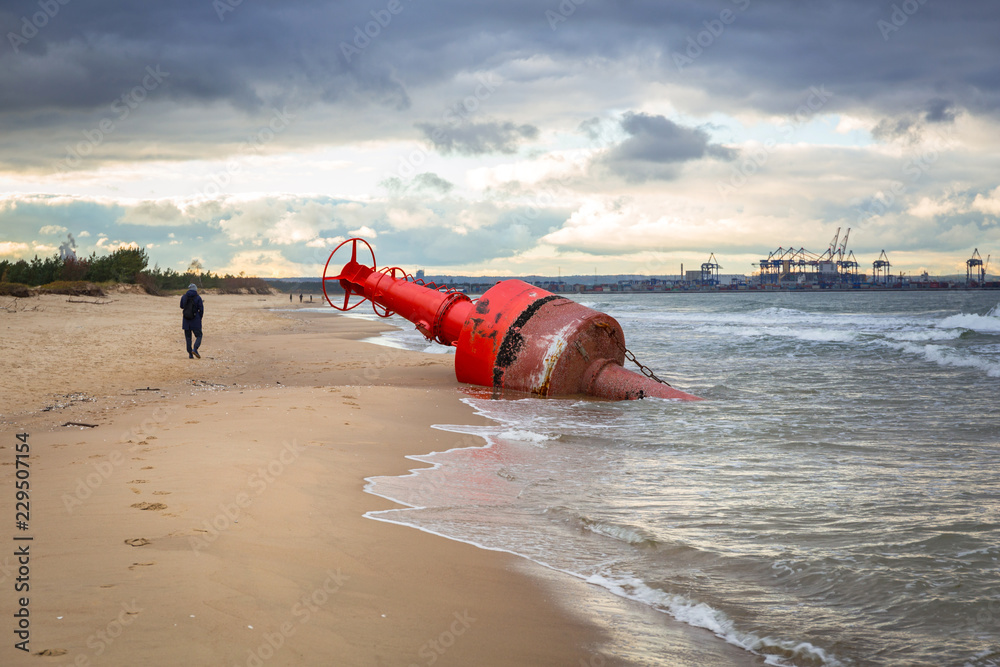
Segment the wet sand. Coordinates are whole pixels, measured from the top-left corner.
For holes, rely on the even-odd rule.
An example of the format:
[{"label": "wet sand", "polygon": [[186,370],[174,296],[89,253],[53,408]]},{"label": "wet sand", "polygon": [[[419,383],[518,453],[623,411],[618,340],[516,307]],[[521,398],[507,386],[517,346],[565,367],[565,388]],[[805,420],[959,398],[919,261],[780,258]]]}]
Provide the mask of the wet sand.
[{"label": "wet sand", "polygon": [[[4,360],[0,399],[0,509],[8,518],[0,567],[0,616],[6,619],[0,665],[628,665],[607,622],[616,613],[647,613],[663,621],[664,651],[643,664],[757,664],[751,656],[712,637],[575,580],[516,558],[364,517],[366,511],[395,508],[394,503],[362,491],[367,476],[401,474],[416,465],[404,455],[481,444],[468,436],[431,429],[431,424],[481,422],[460,400],[462,389],[454,380],[451,356],[402,351],[358,341],[378,332],[381,323],[300,311],[283,296],[207,296],[202,359],[187,359],[177,298],[119,293],[75,303],[60,295],[23,300],[0,313],[0,351]],[[16,434],[28,432],[30,516],[26,530],[15,528]],[[29,617],[27,653],[16,648],[17,613],[26,607]],[[20,567],[14,548],[29,548],[27,591],[15,592]]]}]

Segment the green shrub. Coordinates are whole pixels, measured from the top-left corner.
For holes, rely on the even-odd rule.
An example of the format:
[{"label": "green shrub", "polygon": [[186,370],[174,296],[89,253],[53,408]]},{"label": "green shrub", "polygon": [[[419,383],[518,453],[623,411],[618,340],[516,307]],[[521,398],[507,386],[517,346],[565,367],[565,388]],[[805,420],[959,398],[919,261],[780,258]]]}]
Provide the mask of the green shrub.
[{"label": "green shrub", "polygon": [[91,282],[85,281],[56,281],[39,287],[38,290],[40,294],[62,294],[74,296],[105,296],[105,292],[97,285]]},{"label": "green shrub", "polygon": [[25,298],[31,296],[31,291],[29,286],[23,283],[5,282],[0,282],[0,296],[8,296],[20,298]]}]

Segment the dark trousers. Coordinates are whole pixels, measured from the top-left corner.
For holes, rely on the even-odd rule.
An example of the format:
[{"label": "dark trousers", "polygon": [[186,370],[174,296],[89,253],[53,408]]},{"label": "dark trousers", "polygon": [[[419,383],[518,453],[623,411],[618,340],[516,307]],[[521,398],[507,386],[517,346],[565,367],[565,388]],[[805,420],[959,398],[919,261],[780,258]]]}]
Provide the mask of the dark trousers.
[{"label": "dark trousers", "polygon": [[[193,330],[189,329],[185,329],[184,332],[187,348],[189,355],[194,351],[199,349],[202,339],[202,330],[200,329]],[[192,345],[192,334],[195,338],[193,346]]]}]

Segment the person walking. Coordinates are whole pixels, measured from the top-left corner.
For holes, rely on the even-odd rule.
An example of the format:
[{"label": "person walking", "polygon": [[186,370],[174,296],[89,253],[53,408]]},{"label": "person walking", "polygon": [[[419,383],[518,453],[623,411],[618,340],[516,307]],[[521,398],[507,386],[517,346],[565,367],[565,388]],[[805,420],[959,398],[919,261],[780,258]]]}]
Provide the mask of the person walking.
[{"label": "person walking", "polygon": [[[189,358],[200,358],[199,349],[202,339],[202,319],[204,312],[203,298],[197,293],[197,286],[193,283],[188,286],[188,291],[181,297],[180,304],[183,313],[182,326],[184,332]],[[192,346],[192,336],[194,336],[194,342]]]}]

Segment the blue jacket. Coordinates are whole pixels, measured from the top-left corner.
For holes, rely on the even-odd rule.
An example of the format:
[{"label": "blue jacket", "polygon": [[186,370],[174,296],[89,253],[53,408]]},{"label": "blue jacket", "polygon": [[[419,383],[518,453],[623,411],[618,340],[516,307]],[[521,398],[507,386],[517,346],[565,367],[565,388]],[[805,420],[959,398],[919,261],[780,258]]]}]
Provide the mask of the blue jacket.
[{"label": "blue jacket", "polygon": [[204,312],[203,300],[196,290],[189,290],[181,297],[180,306],[182,311],[189,299],[194,299],[194,310],[195,318],[190,320],[182,318],[182,328],[185,330],[201,330],[202,326],[202,319]]}]

